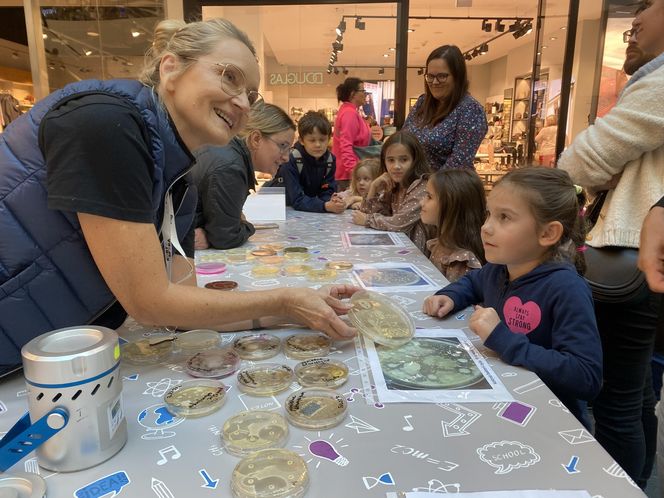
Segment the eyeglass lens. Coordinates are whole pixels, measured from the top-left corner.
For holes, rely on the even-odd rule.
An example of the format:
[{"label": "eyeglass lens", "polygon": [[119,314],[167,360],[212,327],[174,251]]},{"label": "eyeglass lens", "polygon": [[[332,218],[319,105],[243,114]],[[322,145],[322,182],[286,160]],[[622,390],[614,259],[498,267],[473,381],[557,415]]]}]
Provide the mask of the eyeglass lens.
[{"label": "eyeglass lens", "polygon": [[246,79],[243,72],[238,68],[232,64],[219,64],[224,66],[221,77],[221,88],[227,93],[234,96],[239,95],[243,92],[246,92],[249,104],[252,105],[261,99],[261,95],[256,91],[246,89]]}]

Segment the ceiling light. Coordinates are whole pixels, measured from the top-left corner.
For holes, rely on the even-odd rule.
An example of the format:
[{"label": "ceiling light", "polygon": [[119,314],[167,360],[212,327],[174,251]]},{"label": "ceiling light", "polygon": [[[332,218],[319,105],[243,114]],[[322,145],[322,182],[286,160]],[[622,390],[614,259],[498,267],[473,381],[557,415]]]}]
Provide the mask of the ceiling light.
[{"label": "ceiling light", "polygon": [[99,35],[100,34],[94,31],[87,31],[86,34],[91,37],[98,37]]},{"label": "ceiling light", "polygon": [[384,59],[385,58],[389,57],[389,54],[385,53],[386,54],[383,54]]},{"label": "ceiling light", "polygon": [[135,29],[134,28],[131,32],[132,37],[136,38],[140,36],[141,34],[141,32]]},{"label": "ceiling light", "polygon": [[501,19],[496,20],[495,29],[498,32],[505,32],[506,27],[505,24],[503,24]]},{"label": "ceiling light", "polygon": [[13,59],[17,59],[19,58],[19,54],[16,52],[12,52],[11,58],[12,57]]},{"label": "ceiling light", "polygon": [[524,29],[525,29],[525,33],[526,35],[531,33],[533,29],[532,23],[530,22],[528,22]]},{"label": "ceiling light", "polygon": [[416,29],[410,28],[406,31],[409,33],[413,33],[415,30]]},{"label": "ceiling light", "polygon": [[566,26],[564,26],[559,29],[563,30],[566,30]]},{"label": "ceiling light", "polygon": [[424,70],[423,68],[422,68],[420,68],[417,70],[417,74],[421,76],[422,74],[423,76]]},{"label": "ceiling light", "polygon": [[92,53],[92,51],[88,49],[86,49],[85,48],[84,53],[86,56],[90,56]]},{"label": "ceiling light", "polygon": [[335,67],[334,70],[334,74],[337,75],[339,74],[339,69]]},{"label": "ceiling light", "polygon": [[549,38],[551,39],[549,40],[553,41],[557,40],[557,37],[553,36]]},{"label": "ceiling light", "polygon": [[365,30],[366,26],[366,22],[362,21],[360,17],[357,17],[355,20],[355,28],[359,30]]},{"label": "ceiling light", "polygon": [[479,49],[480,50],[480,54],[482,55],[486,54],[489,50],[488,44],[486,43],[485,43],[481,45]]},{"label": "ceiling light", "polygon": [[332,70],[332,68],[328,67],[327,72],[327,74],[331,74]]},{"label": "ceiling light", "polygon": [[338,35],[336,38],[336,41],[340,43],[343,41],[343,37],[342,35]]},{"label": "ceiling light", "polygon": [[345,75],[349,74],[349,70],[346,68],[344,68],[342,72],[343,72],[344,76]]},{"label": "ceiling light", "polygon": [[397,50],[393,47],[390,47],[389,49],[390,51],[394,51]]},{"label": "ceiling light", "polygon": [[465,60],[469,61],[472,60],[473,57],[471,53],[468,52],[464,54],[464,56]]},{"label": "ceiling light", "polygon": [[481,56],[479,48],[475,48],[472,53],[473,58],[474,57],[478,57],[480,54]]},{"label": "ceiling light", "polygon": [[44,38],[42,39],[47,39],[48,37],[49,36],[45,33],[43,33],[42,37]]},{"label": "ceiling light", "polygon": [[346,24],[345,20],[342,19],[339,24],[336,30],[337,35],[341,35],[345,32],[346,28]]},{"label": "ceiling light", "polygon": [[379,68],[378,70],[378,74],[384,74],[385,70],[384,68]]},{"label": "ceiling light", "polygon": [[338,52],[343,51],[343,44],[335,41],[332,45],[334,51]]},{"label": "ceiling light", "polygon": [[485,18],[482,22],[482,30],[486,32],[491,32],[492,28],[492,26],[490,22],[486,19]]},{"label": "ceiling light", "polygon": [[124,65],[129,67],[135,65],[130,61],[126,61],[125,60]]},{"label": "ceiling light", "polygon": [[547,47],[549,46],[544,45],[540,48],[545,49],[549,48]]},{"label": "ceiling light", "polygon": [[518,20],[509,26],[509,32],[510,32],[514,33],[518,31],[520,27],[520,21]]}]

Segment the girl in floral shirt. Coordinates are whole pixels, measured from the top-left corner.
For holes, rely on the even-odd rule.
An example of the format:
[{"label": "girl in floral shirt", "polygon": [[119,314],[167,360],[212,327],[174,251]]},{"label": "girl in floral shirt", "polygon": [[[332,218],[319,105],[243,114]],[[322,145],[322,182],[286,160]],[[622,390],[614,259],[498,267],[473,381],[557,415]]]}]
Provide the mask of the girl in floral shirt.
[{"label": "girl in floral shirt", "polygon": [[424,197],[426,189],[426,179],[421,177],[430,171],[421,146],[413,134],[406,131],[400,131],[390,136],[382,147],[381,156],[381,175],[372,182],[367,197],[359,210],[352,213],[353,223],[381,230],[405,232],[419,249],[427,254],[426,242],[433,229],[424,225],[420,219],[420,202]]}]

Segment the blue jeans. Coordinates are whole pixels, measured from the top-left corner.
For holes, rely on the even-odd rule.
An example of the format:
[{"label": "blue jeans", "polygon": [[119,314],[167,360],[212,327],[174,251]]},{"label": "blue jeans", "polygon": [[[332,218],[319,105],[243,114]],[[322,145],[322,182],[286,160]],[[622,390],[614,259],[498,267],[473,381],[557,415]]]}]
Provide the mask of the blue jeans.
[{"label": "blue jeans", "polygon": [[651,473],[656,451],[657,421],[654,410],[655,398],[652,384],[651,361],[656,333],[661,295],[651,293],[648,298],[638,303],[605,304],[595,301],[595,311],[602,343],[604,380],[601,392],[593,404],[593,412],[595,420],[595,436],[598,441],[635,482],[643,489]]}]

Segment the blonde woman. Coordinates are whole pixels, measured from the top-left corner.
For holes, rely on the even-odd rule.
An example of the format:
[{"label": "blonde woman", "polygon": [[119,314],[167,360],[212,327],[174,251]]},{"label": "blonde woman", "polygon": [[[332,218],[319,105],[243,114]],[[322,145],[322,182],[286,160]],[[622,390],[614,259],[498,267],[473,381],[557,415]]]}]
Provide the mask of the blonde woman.
[{"label": "blonde woman", "polygon": [[197,212],[195,249],[204,249],[211,247],[218,249],[227,249],[241,246],[255,231],[253,225],[242,217],[242,208],[250,190],[255,187],[255,171],[266,173],[273,176],[282,163],[288,162],[290,149],[295,137],[295,125],[290,117],[278,106],[265,103],[256,103],[249,114],[249,118],[241,137],[234,137],[226,147],[206,147],[196,152],[196,164],[191,173],[197,186],[199,199]]},{"label": "blonde woman", "polygon": [[0,137],[0,224],[2,228],[0,250],[0,376],[20,363],[20,347],[37,335],[58,328],[92,323],[116,326],[125,316],[108,316],[116,301],[138,321],[158,326],[177,326],[183,328],[222,328],[233,322],[260,321],[265,316],[285,316],[337,338],[352,336],[355,332],[336,316],[348,308],[337,299],[351,295],[356,289],[338,285],[318,291],[292,288],[257,292],[224,293],[179,283],[187,273],[179,274],[180,266],[191,268],[184,257],[170,253],[168,246],[184,246],[185,256],[193,255],[193,218],[196,200],[185,183],[194,157],[190,153],[208,144],[224,146],[245,126],[251,104],[258,99],[259,72],[254,48],[247,36],[226,20],[216,19],[192,23],[167,21],[157,24],[152,48],[141,80],[82,81],[69,85],[37,103],[30,112],[11,123]]}]

